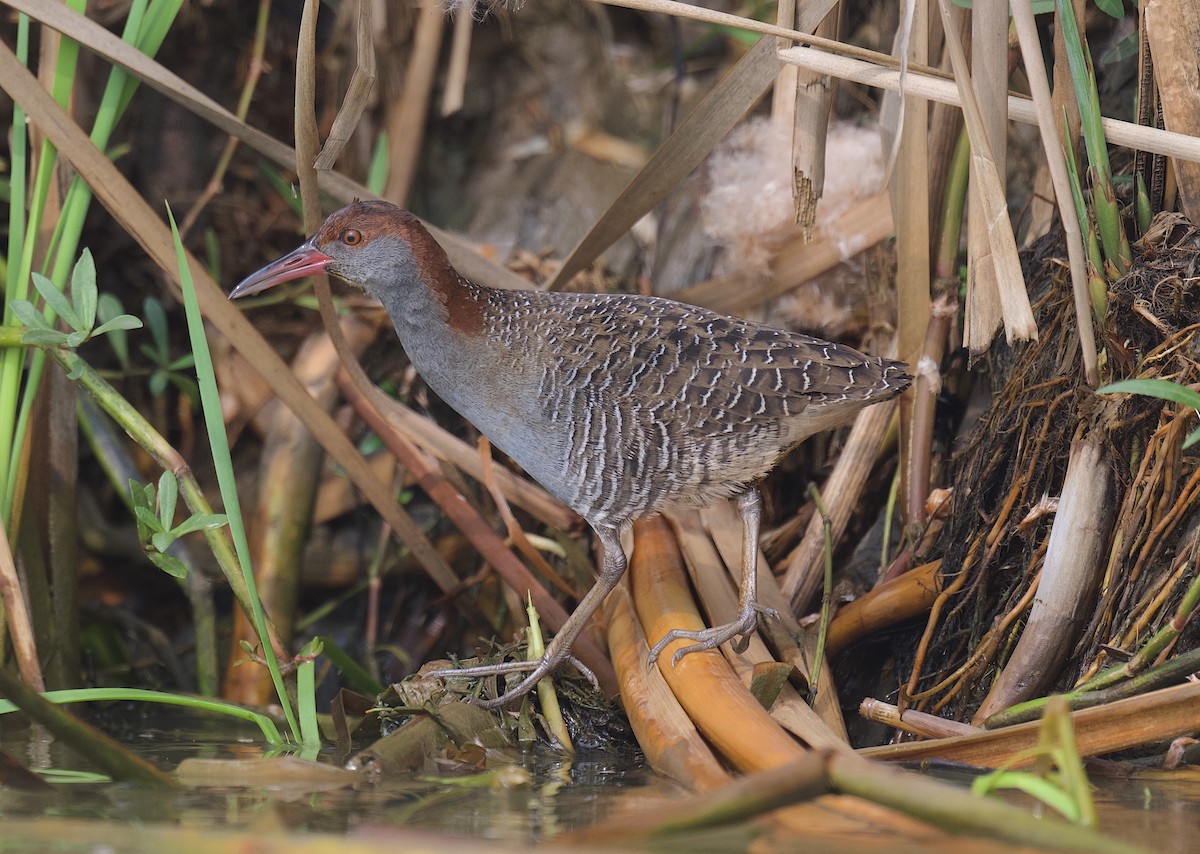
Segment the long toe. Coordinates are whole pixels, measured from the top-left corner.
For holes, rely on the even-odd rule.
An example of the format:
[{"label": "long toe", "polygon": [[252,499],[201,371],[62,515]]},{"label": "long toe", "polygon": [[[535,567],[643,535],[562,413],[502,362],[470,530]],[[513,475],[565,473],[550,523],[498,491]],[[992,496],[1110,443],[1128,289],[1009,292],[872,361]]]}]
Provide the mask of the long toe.
[{"label": "long toe", "polygon": [[702,630],[690,630],[674,629],[667,633],[651,650],[649,660],[652,665],[664,649],[675,640],[683,639],[694,640],[695,643],[677,650],[672,657],[672,667],[684,656],[696,652],[714,649],[726,642],[735,641],[733,649],[737,652],[744,652],[748,645],[749,637],[757,630],[757,614],[771,609],[762,609],[755,605],[748,605],[739,612],[738,619],[733,622]]},{"label": "long toe", "polygon": [[478,665],[460,668],[450,668],[428,671],[425,675],[442,679],[463,678],[469,679],[535,670],[539,665],[540,659],[532,661],[516,661],[487,665]]},{"label": "long toe", "polygon": [[554,665],[543,658],[538,666],[515,687],[507,691],[498,697],[490,700],[476,699],[474,703],[486,709],[493,709],[505,707],[519,700],[532,691],[539,681],[550,673]]}]

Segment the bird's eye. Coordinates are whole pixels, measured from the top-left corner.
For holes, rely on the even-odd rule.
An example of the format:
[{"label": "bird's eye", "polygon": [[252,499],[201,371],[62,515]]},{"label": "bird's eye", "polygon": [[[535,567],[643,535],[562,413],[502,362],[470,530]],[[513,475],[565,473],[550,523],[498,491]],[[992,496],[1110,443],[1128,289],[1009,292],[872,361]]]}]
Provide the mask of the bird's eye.
[{"label": "bird's eye", "polygon": [[361,232],[355,229],[347,229],[341,233],[340,238],[341,242],[348,246],[355,246],[360,244],[363,240]]}]

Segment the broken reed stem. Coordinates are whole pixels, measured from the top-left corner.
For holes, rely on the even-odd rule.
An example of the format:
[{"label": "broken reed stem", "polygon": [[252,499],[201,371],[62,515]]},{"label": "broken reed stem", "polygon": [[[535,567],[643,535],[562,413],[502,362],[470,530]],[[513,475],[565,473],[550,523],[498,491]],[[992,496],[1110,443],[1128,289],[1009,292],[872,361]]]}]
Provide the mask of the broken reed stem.
[{"label": "broken reed stem", "polygon": [[899,730],[926,738],[941,738],[979,733],[983,731],[978,727],[911,709],[901,712],[899,707],[871,698],[865,698],[860,705],[858,714],[865,719],[885,724]]}]

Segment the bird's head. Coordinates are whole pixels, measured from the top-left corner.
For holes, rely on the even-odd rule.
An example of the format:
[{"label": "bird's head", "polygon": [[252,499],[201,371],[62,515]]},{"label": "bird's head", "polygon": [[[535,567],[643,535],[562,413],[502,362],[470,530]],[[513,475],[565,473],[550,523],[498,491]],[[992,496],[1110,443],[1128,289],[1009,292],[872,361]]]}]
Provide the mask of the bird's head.
[{"label": "bird's head", "polygon": [[442,251],[415,216],[396,206],[382,201],[356,201],[329,216],[312,238],[291,252],[246,277],[230,293],[231,299],[258,293],[281,283],[324,272],[363,289],[379,299],[388,287],[438,274],[448,264]]}]

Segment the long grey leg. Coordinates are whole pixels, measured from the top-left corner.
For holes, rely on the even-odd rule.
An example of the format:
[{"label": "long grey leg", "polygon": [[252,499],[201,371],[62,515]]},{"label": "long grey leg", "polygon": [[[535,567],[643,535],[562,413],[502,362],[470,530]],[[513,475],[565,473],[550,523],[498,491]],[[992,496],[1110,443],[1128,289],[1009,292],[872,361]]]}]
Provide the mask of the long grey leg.
[{"label": "long grey leg", "polygon": [[600,576],[550,643],[541,659],[530,662],[512,662],[500,665],[485,665],[467,668],[435,671],[429,674],[444,678],[452,677],[493,675],[530,669],[530,673],[515,687],[494,700],[478,702],[487,709],[504,706],[528,693],[545,676],[571,657],[570,650],[575,640],[607,596],[618,583],[626,568],[626,560],[620,541],[618,529],[610,527],[593,527],[602,544],[603,554]]},{"label": "long grey leg", "polygon": [[743,525],[742,571],[739,592],[739,608],[737,617],[733,622],[702,630],[671,630],[651,650],[649,660],[653,664],[666,646],[679,638],[698,641],[675,652],[672,658],[673,667],[685,655],[695,652],[713,649],[726,642],[737,638],[732,646],[736,652],[743,652],[747,648],[751,634],[757,629],[757,616],[759,612],[771,617],[779,616],[774,610],[760,607],[757,602],[757,561],[759,534],[761,519],[761,496],[757,489],[751,487],[736,498]]}]

